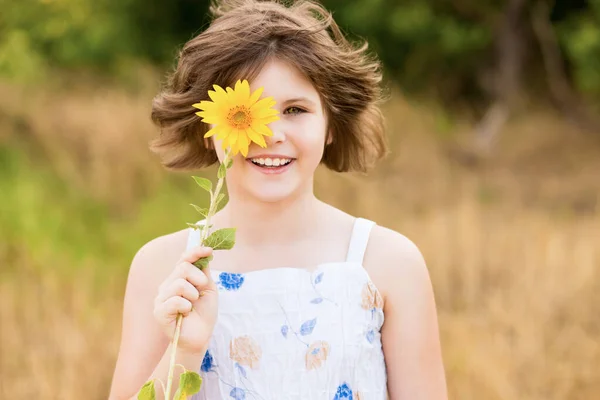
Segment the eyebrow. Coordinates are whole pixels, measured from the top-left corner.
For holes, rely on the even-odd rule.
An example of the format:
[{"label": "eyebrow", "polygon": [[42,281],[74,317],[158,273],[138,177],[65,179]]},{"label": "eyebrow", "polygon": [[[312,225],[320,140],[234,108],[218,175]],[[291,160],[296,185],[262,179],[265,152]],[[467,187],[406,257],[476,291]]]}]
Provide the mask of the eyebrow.
[{"label": "eyebrow", "polygon": [[300,102],[304,102],[314,106],[315,104],[313,101],[305,97],[297,97],[299,98],[294,98],[286,100],[283,104],[287,104]]}]

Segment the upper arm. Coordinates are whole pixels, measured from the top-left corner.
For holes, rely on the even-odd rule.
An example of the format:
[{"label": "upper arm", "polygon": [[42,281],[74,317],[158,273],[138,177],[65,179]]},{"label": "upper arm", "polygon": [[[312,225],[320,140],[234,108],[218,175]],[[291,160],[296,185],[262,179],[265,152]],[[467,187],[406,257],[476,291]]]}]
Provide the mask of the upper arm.
[{"label": "upper arm", "polygon": [[121,342],[113,377],[110,395],[110,399],[119,399],[131,397],[138,391],[152,373],[160,360],[169,343],[168,339],[162,332],[153,315],[154,305],[154,299],[160,285],[169,274],[185,248],[187,236],[186,231],[181,231],[166,236],[160,237],[149,242],[138,251],[133,260],[130,268],[124,297]]},{"label": "upper arm", "polygon": [[447,392],[444,369],[442,359],[436,308],[432,286],[425,262],[419,250],[410,240],[396,232],[377,226],[372,233],[367,258],[374,267],[372,273],[374,283],[378,287],[384,298],[384,311],[385,321],[381,331],[388,379],[388,389],[391,400],[447,400]]}]

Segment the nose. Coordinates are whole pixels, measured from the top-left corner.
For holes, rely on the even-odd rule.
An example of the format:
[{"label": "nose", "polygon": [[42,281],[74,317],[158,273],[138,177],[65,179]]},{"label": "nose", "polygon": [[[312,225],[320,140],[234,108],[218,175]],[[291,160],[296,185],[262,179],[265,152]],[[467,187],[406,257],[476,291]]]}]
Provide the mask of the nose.
[{"label": "nose", "polygon": [[283,121],[279,120],[271,123],[268,126],[274,135],[265,137],[265,140],[268,146],[272,146],[276,144],[284,142],[286,140],[285,129]]}]

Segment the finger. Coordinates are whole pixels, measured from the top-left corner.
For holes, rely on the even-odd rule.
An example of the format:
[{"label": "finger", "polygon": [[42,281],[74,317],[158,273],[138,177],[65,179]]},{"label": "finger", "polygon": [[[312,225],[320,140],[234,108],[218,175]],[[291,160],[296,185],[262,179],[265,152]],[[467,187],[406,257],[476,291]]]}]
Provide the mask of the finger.
[{"label": "finger", "polygon": [[212,248],[199,246],[196,246],[186,251],[182,254],[178,264],[182,262],[186,262],[193,263],[197,261],[198,259],[206,257],[212,255]]},{"label": "finger", "polygon": [[200,294],[199,290],[187,280],[183,278],[179,278],[174,280],[171,284],[159,292],[157,299],[158,302],[163,302],[168,298],[176,296],[180,296],[188,300],[193,302],[199,298]]},{"label": "finger", "polygon": [[216,291],[217,289],[216,284],[213,279],[211,271],[210,264],[203,268],[200,272],[204,275],[206,280],[207,280],[206,284],[202,287],[204,291],[205,290],[212,290]]},{"label": "finger", "polygon": [[184,278],[197,288],[201,289],[209,283],[209,279],[207,275],[201,270],[192,264],[187,262],[184,262],[179,265],[180,276]]},{"label": "finger", "polygon": [[159,287],[159,291],[163,291],[166,289],[175,281],[182,278],[188,280],[194,287],[201,288],[208,284],[208,279],[206,275],[200,270],[192,264],[188,262],[182,262],[177,264],[171,273]]},{"label": "finger", "polygon": [[176,296],[168,299],[162,303],[162,307],[159,307],[159,313],[158,317],[164,320],[171,320],[177,317],[178,314],[182,314],[185,316],[189,315],[192,309],[192,303],[188,300],[178,296]]}]

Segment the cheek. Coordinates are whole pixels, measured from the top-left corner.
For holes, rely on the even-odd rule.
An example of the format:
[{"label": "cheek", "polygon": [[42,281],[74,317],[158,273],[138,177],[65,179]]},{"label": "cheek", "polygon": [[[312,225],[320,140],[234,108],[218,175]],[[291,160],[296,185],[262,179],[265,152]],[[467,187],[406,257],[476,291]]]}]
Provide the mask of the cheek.
[{"label": "cheek", "polygon": [[224,151],[222,147],[222,141],[220,140],[215,139],[214,135],[213,137],[209,138],[209,140],[212,140],[212,145],[215,150],[220,163],[223,160],[224,156]]},{"label": "cheek", "polygon": [[299,133],[298,148],[299,146],[305,157],[308,156],[312,159],[316,159],[320,160],[324,151],[326,136],[326,125],[321,121],[317,120],[305,125]]}]

